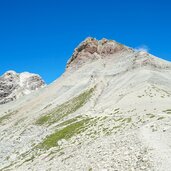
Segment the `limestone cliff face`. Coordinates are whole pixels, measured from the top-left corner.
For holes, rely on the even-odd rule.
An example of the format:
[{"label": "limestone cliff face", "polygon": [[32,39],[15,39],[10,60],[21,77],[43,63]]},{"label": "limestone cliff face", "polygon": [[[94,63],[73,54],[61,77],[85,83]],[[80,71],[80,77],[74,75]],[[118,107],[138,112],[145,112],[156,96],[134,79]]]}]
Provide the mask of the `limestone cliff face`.
[{"label": "limestone cliff face", "polygon": [[16,99],[22,96],[30,93],[46,85],[45,84],[45,83],[39,75],[28,73],[27,72],[21,73],[19,74],[14,71],[7,71],[5,74],[0,77],[0,104],[2,104],[7,103]]}]

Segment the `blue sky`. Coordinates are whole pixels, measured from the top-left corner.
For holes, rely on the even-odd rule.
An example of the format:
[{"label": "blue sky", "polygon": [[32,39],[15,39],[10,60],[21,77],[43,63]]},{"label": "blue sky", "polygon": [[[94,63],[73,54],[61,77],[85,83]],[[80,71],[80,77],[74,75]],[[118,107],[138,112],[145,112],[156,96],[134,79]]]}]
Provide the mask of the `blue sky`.
[{"label": "blue sky", "polygon": [[90,36],[100,39],[104,37],[109,39],[113,39],[119,42],[132,47],[140,47],[144,46],[148,48],[149,52],[164,59],[171,61],[171,1],[167,0],[145,0],[141,1],[133,0],[87,0],[85,1],[77,0],[0,0],[0,74],[2,74],[8,70],[15,70],[18,72],[28,71],[40,74],[48,84],[64,73],[66,63],[72,54],[75,47],[83,40],[87,37]]}]

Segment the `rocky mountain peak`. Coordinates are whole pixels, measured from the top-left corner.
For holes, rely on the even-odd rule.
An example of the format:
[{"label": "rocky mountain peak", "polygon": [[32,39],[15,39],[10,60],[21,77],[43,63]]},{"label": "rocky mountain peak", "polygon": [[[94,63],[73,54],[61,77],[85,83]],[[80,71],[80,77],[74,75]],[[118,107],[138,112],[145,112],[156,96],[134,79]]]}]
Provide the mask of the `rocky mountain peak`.
[{"label": "rocky mountain peak", "polygon": [[16,78],[17,77],[18,77],[17,73],[15,71],[11,70],[6,72],[5,72],[3,76],[5,79],[9,79],[12,80]]},{"label": "rocky mountain peak", "polygon": [[17,73],[14,71],[7,71],[7,72],[3,74],[0,78],[0,104],[3,104],[14,100],[22,96],[30,93],[46,85],[45,84],[45,83],[39,75],[26,72],[22,73]]},{"label": "rocky mountain peak", "polygon": [[131,49],[115,41],[106,39],[104,38],[100,40],[90,37],[88,37],[81,43],[78,46],[74,51],[73,55],[72,56],[69,60],[67,64],[67,68],[77,68],[83,65],[84,63],[93,61],[93,60],[106,58],[106,57],[122,51],[130,51]]}]

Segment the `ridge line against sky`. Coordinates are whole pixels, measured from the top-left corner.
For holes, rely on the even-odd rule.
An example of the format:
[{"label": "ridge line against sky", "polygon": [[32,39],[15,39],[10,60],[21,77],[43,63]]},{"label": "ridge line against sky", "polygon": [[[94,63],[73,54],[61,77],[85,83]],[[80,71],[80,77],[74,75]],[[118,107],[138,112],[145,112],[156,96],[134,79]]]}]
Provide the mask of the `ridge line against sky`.
[{"label": "ridge line against sky", "polygon": [[51,82],[61,75],[65,69],[66,63],[72,54],[76,46],[87,37],[91,36],[98,39],[105,38],[115,40],[130,47],[147,50],[152,54],[166,60],[171,61],[171,21],[171,2],[168,0],[149,1],[145,0],[144,1],[126,0],[121,1],[111,0],[100,1],[96,0],[88,0],[85,2],[78,0],[64,0],[60,1],[56,0],[4,0],[6,1],[0,0],[0,58],[1,62],[0,69],[0,74],[2,74],[8,70],[14,70],[18,72],[26,71],[40,74],[47,83]]}]

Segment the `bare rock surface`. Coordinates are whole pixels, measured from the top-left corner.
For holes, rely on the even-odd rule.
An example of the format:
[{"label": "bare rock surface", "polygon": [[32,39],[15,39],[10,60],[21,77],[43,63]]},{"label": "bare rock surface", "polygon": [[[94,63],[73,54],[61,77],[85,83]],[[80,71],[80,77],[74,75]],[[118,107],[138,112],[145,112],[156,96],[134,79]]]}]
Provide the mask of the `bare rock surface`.
[{"label": "bare rock surface", "polygon": [[0,104],[2,104],[7,103],[16,99],[22,96],[30,93],[44,86],[45,84],[45,83],[39,75],[33,74],[27,72],[21,73],[19,74],[14,71],[7,71],[5,74],[0,77]]},{"label": "bare rock surface", "polygon": [[94,61],[94,60],[104,58],[115,53],[120,53],[123,51],[131,51],[131,49],[112,40],[103,39],[98,41],[94,38],[88,37],[90,38],[85,39],[75,50],[72,56],[68,62],[67,64],[67,68],[78,68],[86,63]]}]

